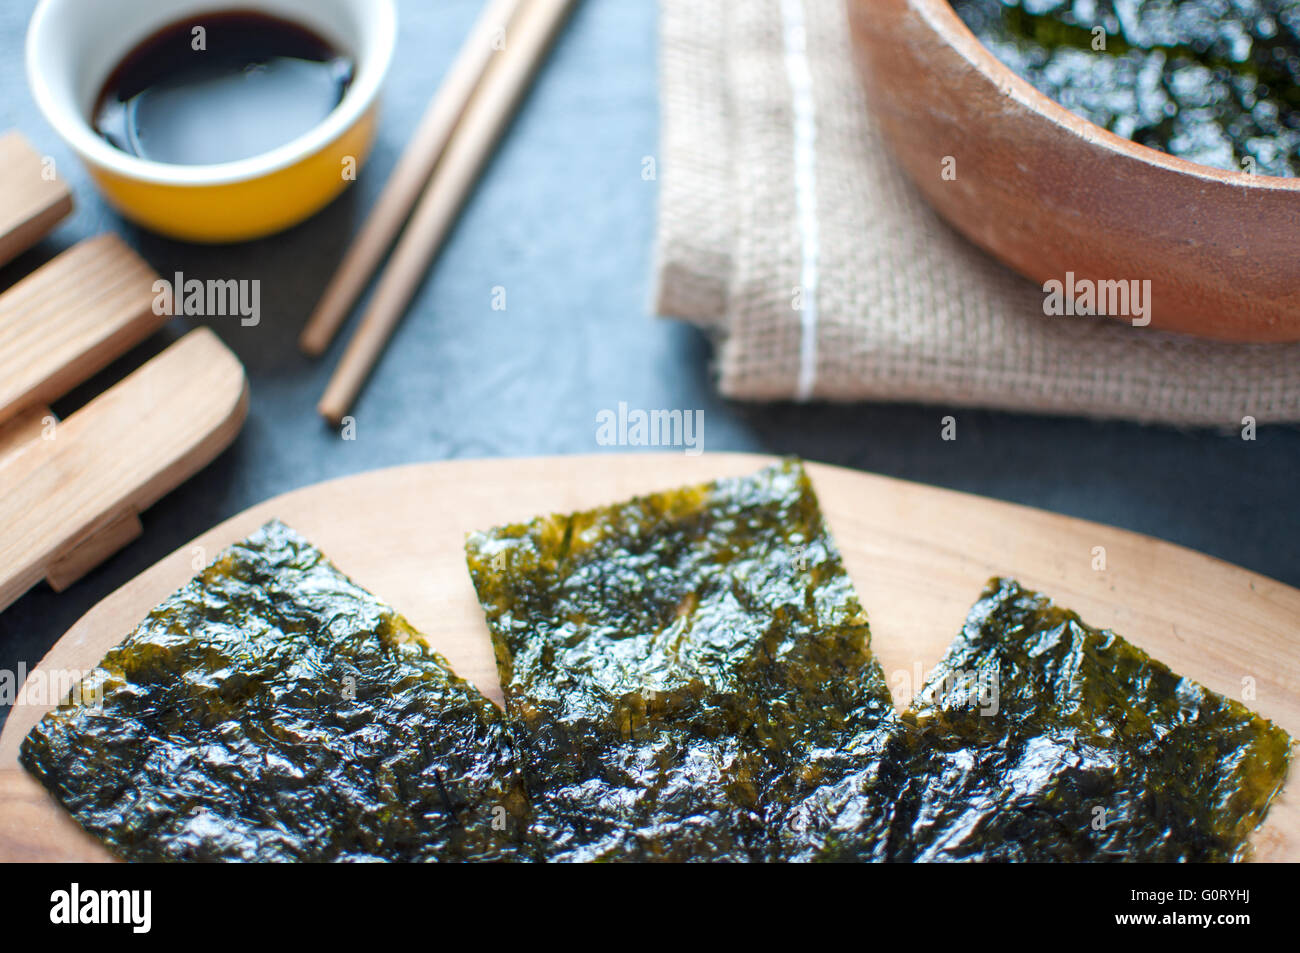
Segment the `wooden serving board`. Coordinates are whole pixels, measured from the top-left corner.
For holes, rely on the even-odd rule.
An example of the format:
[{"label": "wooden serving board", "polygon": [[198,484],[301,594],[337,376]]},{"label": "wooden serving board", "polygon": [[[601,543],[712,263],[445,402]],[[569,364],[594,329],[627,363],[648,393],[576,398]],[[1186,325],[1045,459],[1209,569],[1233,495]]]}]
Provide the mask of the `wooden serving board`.
[{"label": "wooden serving board", "polygon": [[[1088,623],[1114,629],[1181,673],[1247,704],[1300,737],[1300,590],[1177,546],[1121,530],[992,500],[824,465],[810,465],[811,477],[872,625],[873,644],[901,706],[944,652],[990,575],[1009,575],[1078,611]],[[67,679],[91,668],[154,607],[227,546],[277,517],[318,545],[343,571],[401,611],[461,673],[498,701],[500,697],[486,625],[465,566],[463,543],[465,533],[550,512],[564,512],[614,502],[639,493],[756,470],[772,461],[760,456],[640,454],[422,464],[368,473],[288,493],[234,517],[168,557],[97,605],[63,637],[34,672],[0,735],[0,860],[103,860],[109,857],[16,763],[21,738],[67,687]],[[1300,797],[1290,785],[1254,838],[1256,860],[1300,860]],[[1100,546],[1105,550],[1105,568],[1096,568]]]}]

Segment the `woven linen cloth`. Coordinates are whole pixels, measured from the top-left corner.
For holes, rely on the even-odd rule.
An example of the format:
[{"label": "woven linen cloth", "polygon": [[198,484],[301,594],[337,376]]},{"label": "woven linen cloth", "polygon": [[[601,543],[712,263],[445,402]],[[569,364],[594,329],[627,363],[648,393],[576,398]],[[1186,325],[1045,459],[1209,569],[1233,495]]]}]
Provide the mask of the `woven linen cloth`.
[{"label": "woven linen cloth", "polygon": [[941,221],[894,163],[870,116],[851,57],[844,0],[660,0],[662,129],[656,279],[657,311],[701,325],[717,339],[719,388],[725,396],[753,400],[906,401],[1237,428],[1248,415],[1261,423],[1300,422],[1300,344],[1256,345],[1209,342],[1099,317],[1048,317],[1041,288],[1003,267]]}]

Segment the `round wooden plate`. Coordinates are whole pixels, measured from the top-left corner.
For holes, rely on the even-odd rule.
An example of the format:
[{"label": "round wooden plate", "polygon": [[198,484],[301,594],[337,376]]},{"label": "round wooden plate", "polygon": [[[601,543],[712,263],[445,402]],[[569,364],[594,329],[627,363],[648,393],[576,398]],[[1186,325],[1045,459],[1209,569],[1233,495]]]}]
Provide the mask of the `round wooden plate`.
[{"label": "round wooden plate", "polygon": [[[940,659],[990,575],[1010,575],[1075,610],[1089,623],[1114,629],[1182,674],[1238,699],[1300,737],[1300,591],[1209,557],[1149,537],[1015,505],[815,463],[809,468],[822,505],[872,624],[873,643],[898,702],[904,706],[929,669]],[[464,534],[548,512],[565,512],[615,502],[639,493],[758,470],[772,458],[735,454],[699,455],[637,454],[421,464],[363,474],[288,493],[235,516],[171,555],[99,603],[60,640],[32,674],[0,737],[0,860],[105,860],[110,858],[16,762],[22,737],[58,699],[43,694],[63,676],[88,670],[163,600],[228,545],[277,517],[313,541],[347,574],[401,611],[460,672],[497,700],[501,699],[486,626],[465,565]],[[1254,838],[1256,860],[1300,860],[1300,797],[1285,791]]]}]

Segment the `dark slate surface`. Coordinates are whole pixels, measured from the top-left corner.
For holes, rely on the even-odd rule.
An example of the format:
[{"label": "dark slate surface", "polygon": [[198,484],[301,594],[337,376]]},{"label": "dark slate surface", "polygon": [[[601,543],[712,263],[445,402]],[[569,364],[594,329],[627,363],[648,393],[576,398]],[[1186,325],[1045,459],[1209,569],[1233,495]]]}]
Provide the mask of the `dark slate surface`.
[{"label": "dark slate surface", "polygon": [[[0,670],[33,665],[75,620],[109,592],[212,525],[270,496],[332,477],[411,461],[597,452],[595,414],[624,400],[630,407],[703,409],[705,449],[788,453],[1011,500],[1160,536],[1300,586],[1300,521],[1295,500],[1300,430],[1264,424],[1253,444],[1236,435],[916,406],[747,406],[720,401],[710,386],[711,346],[697,331],[649,314],[656,185],[641,178],[642,158],[657,152],[656,13],[652,0],[584,0],[357,408],[357,440],[348,443],[323,425],[313,410],[340,346],[319,364],[298,354],[294,339],[365,208],[369,207],[475,14],[476,0],[401,0],[401,37],[379,147],[357,186],[314,220],[282,236],[242,247],[211,249],[174,244],[133,229],[100,204],[83,172],[35,110],[22,75],[22,43],[32,2],[0,5],[0,127],[17,127],[51,156],[76,190],[80,210],[37,250],[0,273],[0,287],[79,239],[108,228],[122,233],[161,273],[203,278],[262,278],[263,320],[257,328],[241,328],[233,318],[209,322],[246,364],[253,388],[250,418],[239,440],[213,466],[144,515],[146,535],[61,596],[41,585],[0,616]],[[64,414],[187,328],[177,319],[172,328],[55,408]],[[960,423],[956,442],[940,440],[940,418],[951,411]],[[507,311],[491,309],[493,287],[507,290]]]}]

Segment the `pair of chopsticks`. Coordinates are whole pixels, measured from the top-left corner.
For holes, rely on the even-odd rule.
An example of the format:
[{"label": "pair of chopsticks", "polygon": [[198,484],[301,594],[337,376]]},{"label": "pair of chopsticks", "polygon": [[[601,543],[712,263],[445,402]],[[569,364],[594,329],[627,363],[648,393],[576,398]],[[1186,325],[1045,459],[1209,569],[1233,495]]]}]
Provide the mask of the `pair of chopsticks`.
[{"label": "pair of chopsticks", "polygon": [[353,242],[299,339],[302,351],[319,357],[328,347],[390,247],[398,240],[373,296],[317,407],[322,416],[334,426],[341,425],[404,313],[558,31],[575,0],[489,0],[381,194],[375,208]]}]

